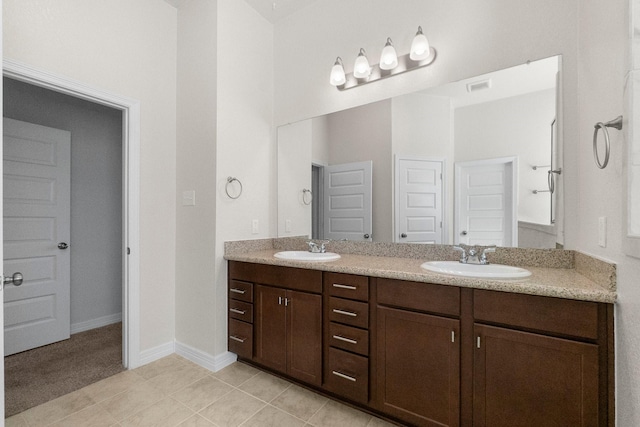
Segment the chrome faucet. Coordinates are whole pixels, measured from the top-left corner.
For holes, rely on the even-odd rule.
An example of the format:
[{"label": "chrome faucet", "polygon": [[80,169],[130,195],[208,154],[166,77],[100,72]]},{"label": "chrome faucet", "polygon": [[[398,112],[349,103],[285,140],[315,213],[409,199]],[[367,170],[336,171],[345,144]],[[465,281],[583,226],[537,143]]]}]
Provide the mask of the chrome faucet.
[{"label": "chrome faucet", "polygon": [[307,243],[309,247],[309,252],[316,253],[325,253],[326,251],[325,242],[324,242],[319,245],[314,242],[310,241],[307,242]]},{"label": "chrome faucet", "polygon": [[487,258],[487,253],[494,252],[496,251],[496,246],[494,245],[482,247],[481,251],[478,247],[472,246],[470,247],[466,245],[461,244],[458,246],[454,246],[453,250],[461,252],[460,263],[470,263],[484,265],[490,264]]},{"label": "chrome faucet", "polygon": [[476,247],[472,247],[468,249],[467,263],[471,262],[472,263],[476,264],[480,264],[480,260],[478,256],[478,251]]}]

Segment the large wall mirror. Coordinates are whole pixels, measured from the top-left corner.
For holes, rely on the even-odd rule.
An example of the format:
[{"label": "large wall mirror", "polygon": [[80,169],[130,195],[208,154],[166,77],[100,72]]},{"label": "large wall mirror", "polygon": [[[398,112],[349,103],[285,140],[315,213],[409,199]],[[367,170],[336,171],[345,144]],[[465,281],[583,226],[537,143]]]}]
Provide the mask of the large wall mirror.
[{"label": "large wall mirror", "polygon": [[560,78],[561,56],[555,56],[437,87],[278,127],[278,237],[305,236],[321,239],[416,243],[468,244],[549,248],[563,247],[563,230],[561,98]]}]

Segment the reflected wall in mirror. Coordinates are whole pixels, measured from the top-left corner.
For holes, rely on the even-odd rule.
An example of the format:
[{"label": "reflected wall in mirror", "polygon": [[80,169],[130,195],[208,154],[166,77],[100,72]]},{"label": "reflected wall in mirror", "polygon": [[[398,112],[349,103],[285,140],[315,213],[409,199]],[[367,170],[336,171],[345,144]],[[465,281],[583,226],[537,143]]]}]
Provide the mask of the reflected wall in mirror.
[{"label": "reflected wall in mirror", "polygon": [[[387,242],[456,244],[461,243],[544,248],[562,247],[562,196],[561,119],[556,112],[560,111],[561,91],[558,86],[561,57],[556,56],[433,88],[278,127],[278,235]],[[369,178],[363,164],[371,165]]]}]

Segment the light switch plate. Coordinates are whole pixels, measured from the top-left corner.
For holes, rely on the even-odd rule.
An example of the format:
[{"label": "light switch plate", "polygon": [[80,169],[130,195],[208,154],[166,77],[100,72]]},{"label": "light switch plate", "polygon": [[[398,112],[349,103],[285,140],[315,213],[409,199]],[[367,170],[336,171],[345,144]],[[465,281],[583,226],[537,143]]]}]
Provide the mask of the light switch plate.
[{"label": "light switch plate", "polygon": [[259,232],[259,222],[257,219],[253,219],[255,220],[252,220],[252,234],[258,234]]},{"label": "light switch plate", "polygon": [[286,219],[285,222],[285,232],[290,233],[291,231],[291,219]]},{"label": "light switch plate", "polygon": [[606,247],[606,230],[607,226],[606,217],[599,217],[598,220],[598,245],[603,248]]}]

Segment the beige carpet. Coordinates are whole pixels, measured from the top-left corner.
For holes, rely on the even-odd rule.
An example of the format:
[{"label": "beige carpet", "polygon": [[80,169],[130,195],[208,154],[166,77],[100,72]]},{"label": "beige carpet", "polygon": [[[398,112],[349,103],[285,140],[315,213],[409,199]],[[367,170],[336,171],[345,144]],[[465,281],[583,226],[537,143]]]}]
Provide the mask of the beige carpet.
[{"label": "beige carpet", "polygon": [[124,370],[122,363],[122,324],[118,323],[72,335],[70,339],[6,357],[5,362],[5,416],[8,417],[118,373]]}]

